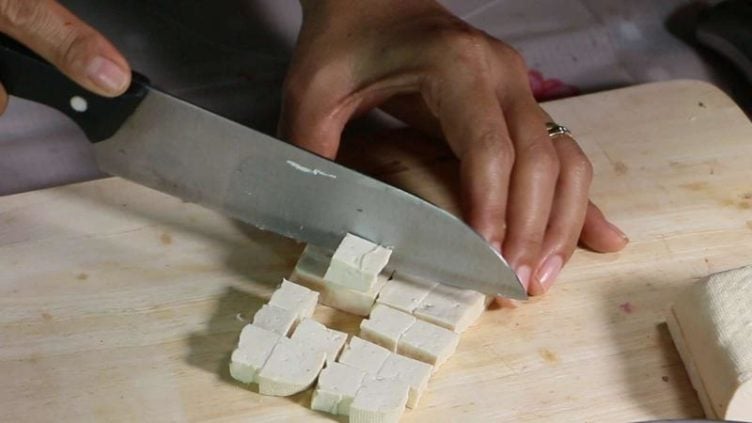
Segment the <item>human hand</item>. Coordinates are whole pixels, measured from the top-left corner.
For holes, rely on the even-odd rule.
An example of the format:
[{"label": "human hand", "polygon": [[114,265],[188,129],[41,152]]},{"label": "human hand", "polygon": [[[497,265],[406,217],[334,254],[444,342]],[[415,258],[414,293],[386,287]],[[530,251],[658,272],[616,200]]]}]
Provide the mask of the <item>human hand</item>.
[{"label": "human hand", "polygon": [[[0,32],[17,40],[50,62],[71,79],[90,91],[104,96],[113,97],[121,94],[130,86],[131,73],[128,63],[112,44],[96,31],[54,0],[0,0]],[[0,84],[0,113],[5,110],[7,103],[7,94]]]},{"label": "human hand", "polygon": [[463,22],[433,0],[362,0],[354,8],[349,0],[302,0],[304,21],[286,83],[279,129],[280,136],[328,158],[335,158],[343,129],[351,118],[378,106],[412,126],[446,140],[460,162],[460,175],[465,220],[501,252],[533,296],[546,292],[580,242],[594,250],[604,252],[621,250],[629,240],[588,200],[593,166],[573,139],[563,136],[550,139],[545,124],[551,120],[532,97],[525,62],[514,49]]}]

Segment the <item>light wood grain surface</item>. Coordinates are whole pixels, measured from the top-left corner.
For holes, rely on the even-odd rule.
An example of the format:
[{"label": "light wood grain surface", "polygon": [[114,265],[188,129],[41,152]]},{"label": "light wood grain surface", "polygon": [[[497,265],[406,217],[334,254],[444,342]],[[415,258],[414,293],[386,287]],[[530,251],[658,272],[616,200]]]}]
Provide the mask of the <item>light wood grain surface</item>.
[{"label": "light wood grain surface", "polygon": [[[620,254],[600,255],[579,250],[550,294],[515,309],[490,310],[464,335],[456,354],[433,378],[419,407],[406,413],[403,421],[628,421],[701,416],[701,409],[664,324],[664,313],[675,294],[695,278],[752,262],[752,125],[727,97],[711,86],[698,82],[679,81],[638,87],[550,103],[545,106],[555,118],[571,127],[596,167],[593,198],[629,235],[633,242]],[[308,410],[310,392],[290,398],[263,397],[232,382],[227,371],[227,360],[243,323],[269,296],[273,285],[289,273],[302,247],[288,240],[240,225],[218,214],[119,179],[109,179],[0,198],[0,421],[332,421],[331,417]],[[424,140],[398,139],[390,142],[359,141],[348,144],[342,160],[389,182],[403,186],[453,211],[457,211],[456,164],[446,149]],[[334,327],[354,331],[359,320],[321,306],[316,317]]]}]

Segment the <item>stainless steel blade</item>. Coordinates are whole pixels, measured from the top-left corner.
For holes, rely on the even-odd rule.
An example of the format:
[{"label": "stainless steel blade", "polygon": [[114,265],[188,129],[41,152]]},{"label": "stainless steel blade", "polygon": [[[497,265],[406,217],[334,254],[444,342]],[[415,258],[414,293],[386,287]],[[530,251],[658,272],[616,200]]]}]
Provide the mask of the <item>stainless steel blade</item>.
[{"label": "stainless steel blade", "polygon": [[395,249],[389,264],[395,270],[447,284],[511,298],[524,299],[526,294],[515,274],[500,256],[475,232],[449,213],[415,196],[291,145],[263,134],[153,89],[114,137],[94,146],[101,170],[216,210],[262,229],[334,250],[347,232]]}]

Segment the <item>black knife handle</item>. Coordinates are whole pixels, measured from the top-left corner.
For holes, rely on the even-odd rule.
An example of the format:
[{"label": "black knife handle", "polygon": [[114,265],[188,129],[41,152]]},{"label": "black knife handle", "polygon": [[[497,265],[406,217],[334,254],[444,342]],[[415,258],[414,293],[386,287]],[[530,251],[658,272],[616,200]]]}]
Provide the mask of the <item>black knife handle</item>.
[{"label": "black knife handle", "polygon": [[118,130],[146,96],[148,83],[146,78],[134,72],[131,86],[124,94],[115,98],[108,98],[92,93],[71,80],[52,65],[19,43],[0,33],[0,81],[8,94],[50,106],[65,114],[78,124],[92,143],[108,139]]}]

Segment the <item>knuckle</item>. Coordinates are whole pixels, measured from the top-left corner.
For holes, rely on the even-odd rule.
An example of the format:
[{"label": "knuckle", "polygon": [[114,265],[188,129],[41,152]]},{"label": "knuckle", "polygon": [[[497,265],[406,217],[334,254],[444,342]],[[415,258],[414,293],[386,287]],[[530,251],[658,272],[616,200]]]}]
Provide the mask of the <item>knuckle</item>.
[{"label": "knuckle", "polygon": [[43,17],[43,12],[44,0],[0,0],[0,17],[5,27],[9,28],[26,29],[32,29],[38,26]]},{"label": "knuckle", "polygon": [[97,34],[93,31],[85,30],[72,30],[60,37],[55,55],[57,61],[61,67],[69,69],[76,69],[81,67],[87,61],[89,52],[93,50],[92,46],[98,42],[99,38]]},{"label": "knuckle", "polygon": [[560,169],[560,161],[555,150],[548,139],[540,140],[527,144],[524,148],[524,154],[531,162],[533,169],[536,173],[553,175],[558,176]]},{"label": "knuckle", "polygon": [[457,61],[466,67],[473,68],[483,68],[487,66],[488,58],[488,42],[487,38],[483,33],[476,29],[466,25],[457,25],[443,31],[439,38],[440,42],[439,47],[448,53]]},{"label": "knuckle", "polygon": [[511,142],[504,137],[502,130],[494,125],[490,125],[489,128],[480,131],[475,141],[476,148],[484,154],[489,154],[499,158],[503,166],[510,166],[516,161],[516,152]]},{"label": "knuckle", "polygon": [[579,180],[590,181],[593,179],[594,169],[592,164],[588,158],[582,154],[578,154],[571,162],[567,167],[567,172],[575,178]]}]

